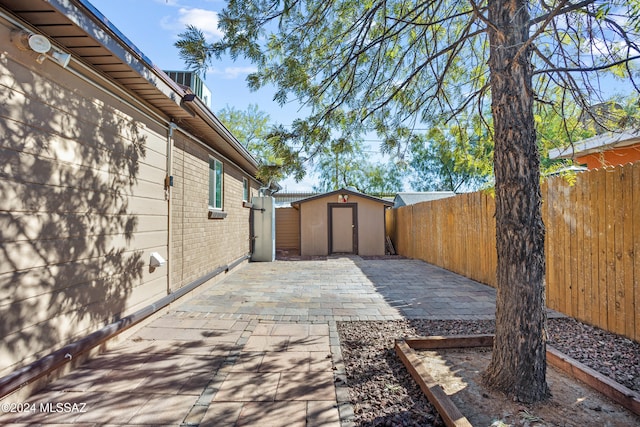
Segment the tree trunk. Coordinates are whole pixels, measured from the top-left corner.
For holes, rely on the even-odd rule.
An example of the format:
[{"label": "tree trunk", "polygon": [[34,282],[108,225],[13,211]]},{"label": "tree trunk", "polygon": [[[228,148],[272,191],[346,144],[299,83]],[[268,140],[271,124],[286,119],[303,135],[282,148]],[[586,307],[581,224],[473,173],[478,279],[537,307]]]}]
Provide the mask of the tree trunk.
[{"label": "tree trunk", "polygon": [[550,394],[546,379],[546,339],[544,229],[541,214],[541,200],[539,178],[539,161],[534,124],[531,64],[531,49],[522,49],[529,35],[529,21],[528,2],[524,0],[489,0],[489,26],[492,109],[495,133],[494,167],[495,171],[497,266],[496,336],[492,360],[484,377],[487,385],[525,402],[535,402],[547,398]]}]

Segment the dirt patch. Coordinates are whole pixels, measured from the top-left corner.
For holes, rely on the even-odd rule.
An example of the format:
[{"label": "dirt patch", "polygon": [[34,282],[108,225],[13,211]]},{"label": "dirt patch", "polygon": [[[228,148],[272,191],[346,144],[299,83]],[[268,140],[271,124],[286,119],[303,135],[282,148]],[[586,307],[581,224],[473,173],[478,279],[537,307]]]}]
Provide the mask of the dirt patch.
[{"label": "dirt patch", "polygon": [[454,403],[474,426],[587,426],[591,425],[621,427],[640,425],[640,418],[624,408],[606,398],[586,385],[568,376],[550,365],[547,370],[547,380],[553,396],[547,401],[543,403],[528,405],[513,401],[501,393],[489,390],[482,385],[481,376],[486,369],[491,359],[491,350],[486,348],[472,348],[474,349],[430,350],[415,350],[416,354],[425,365],[432,378],[441,385]]}]

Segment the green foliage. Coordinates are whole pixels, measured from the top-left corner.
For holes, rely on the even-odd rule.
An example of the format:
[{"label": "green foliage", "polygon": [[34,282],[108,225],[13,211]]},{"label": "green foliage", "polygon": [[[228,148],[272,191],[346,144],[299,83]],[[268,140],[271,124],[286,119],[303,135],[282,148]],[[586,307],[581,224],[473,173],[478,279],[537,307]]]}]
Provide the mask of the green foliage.
[{"label": "green foliage", "polygon": [[264,163],[272,156],[272,152],[266,141],[270,126],[270,117],[268,113],[261,111],[257,105],[251,103],[246,111],[243,111],[227,105],[216,114],[220,120],[233,134],[240,142],[260,163]]},{"label": "green foliage", "polygon": [[298,158],[298,153],[286,144],[287,137],[282,137],[284,132],[283,127],[270,125],[270,116],[265,112],[260,110],[257,105],[251,104],[246,111],[239,110],[231,106],[227,106],[218,112],[217,116],[220,120],[249,152],[255,157],[259,165],[258,178],[266,183],[271,180],[275,181],[283,179],[287,174],[293,174],[300,177],[305,173]]},{"label": "green foliage", "polygon": [[187,67],[198,72],[206,77],[206,72],[208,65],[212,58],[213,52],[213,45],[207,43],[203,32],[195,26],[189,25],[186,30],[178,35],[179,39],[175,44],[179,51],[180,58],[184,60]]},{"label": "green foliage", "polygon": [[330,148],[324,148],[314,159],[314,167],[319,179],[318,184],[314,186],[314,191],[323,192],[332,191],[340,188],[353,187],[364,193],[388,193],[401,191],[403,187],[402,181],[404,174],[402,168],[392,162],[384,165],[372,162],[363,146],[361,141],[352,141],[340,138],[331,142]]},{"label": "green foliage", "polygon": [[420,191],[447,191],[460,192],[476,190],[487,185],[492,176],[493,144],[487,134],[478,136],[477,131],[458,125],[443,128],[433,127],[430,132],[422,138],[415,138],[410,145],[411,159],[409,163],[413,171],[411,182],[413,189]]},{"label": "green foliage", "polygon": [[[468,39],[455,49],[447,50],[446,44],[477,30],[478,20],[470,28],[465,22],[473,15],[466,5],[451,0],[446,2],[446,11],[451,17],[431,22],[429,16],[437,16],[438,5],[425,3],[415,7],[404,1],[382,2],[375,0],[364,2],[352,0],[320,2],[276,1],[231,1],[220,17],[220,25],[226,36],[222,41],[207,46],[195,31],[184,33],[178,46],[191,67],[201,67],[205,58],[228,54],[233,58],[241,55],[252,59],[260,70],[248,78],[249,87],[257,89],[269,83],[277,87],[275,99],[282,104],[292,97],[303,101],[313,115],[306,121],[308,129],[319,127],[356,137],[372,130],[388,134],[402,128],[411,128],[410,120],[432,120],[428,109],[439,110],[439,97],[444,94],[451,100],[465,98],[460,84],[477,91],[476,84],[486,85],[486,68],[482,58],[463,60],[456,55],[465,47],[482,50],[485,42]],[[318,150],[313,144],[322,143],[314,137],[301,140],[293,131],[291,144],[302,143],[308,159]],[[385,139],[387,152],[393,151],[411,139],[410,132]],[[452,77],[446,83],[431,76],[435,69],[452,70]],[[464,71],[471,64],[474,69],[474,81],[469,85]],[[430,56],[435,57],[432,64],[425,66],[424,59]],[[279,138],[286,136],[280,131]]]},{"label": "green foliage", "polygon": [[363,192],[369,194],[392,193],[400,192],[404,190],[403,179],[406,173],[401,163],[391,161],[386,164],[377,164],[364,168],[364,177],[363,182],[358,188]]}]

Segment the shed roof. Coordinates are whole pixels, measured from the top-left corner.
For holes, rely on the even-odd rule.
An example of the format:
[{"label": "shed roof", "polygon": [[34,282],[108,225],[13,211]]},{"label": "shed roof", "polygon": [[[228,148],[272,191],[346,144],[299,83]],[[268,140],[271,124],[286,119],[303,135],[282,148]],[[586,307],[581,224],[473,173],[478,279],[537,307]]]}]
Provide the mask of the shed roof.
[{"label": "shed roof", "polygon": [[640,144],[640,132],[636,131],[625,131],[621,132],[606,132],[584,140],[575,143],[569,147],[553,149],[549,151],[549,159],[566,159],[583,156],[588,154],[597,153],[621,147],[625,147],[637,144]]},{"label": "shed roof", "polygon": [[394,203],[394,207],[398,207],[416,204],[421,202],[440,199],[455,196],[455,193],[450,191],[435,191],[433,192],[405,192],[399,193],[395,196]]},{"label": "shed roof", "polygon": [[344,194],[356,196],[368,199],[385,205],[386,206],[393,206],[393,202],[376,197],[372,196],[345,188],[341,188],[341,189],[326,193],[316,195],[306,198],[292,202],[292,206],[297,206],[304,203],[322,198],[331,196],[335,195]]}]

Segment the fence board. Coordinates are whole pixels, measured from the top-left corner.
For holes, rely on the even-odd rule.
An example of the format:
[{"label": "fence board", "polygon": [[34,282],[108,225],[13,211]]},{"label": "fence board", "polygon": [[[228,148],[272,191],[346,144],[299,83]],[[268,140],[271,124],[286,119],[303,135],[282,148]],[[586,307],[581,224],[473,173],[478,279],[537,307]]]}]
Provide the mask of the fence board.
[{"label": "fence board", "polygon": [[578,308],[578,260],[578,247],[579,245],[577,233],[577,193],[578,193],[574,187],[567,187],[568,197],[570,204],[568,208],[570,214],[569,221],[568,237],[570,242],[569,271],[569,293],[567,301],[567,310],[577,314]]},{"label": "fence board", "polygon": [[487,255],[487,268],[486,273],[490,281],[484,282],[495,287],[497,286],[496,274],[497,266],[496,232],[495,211],[496,211],[495,200],[492,195],[486,194],[484,198],[487,207],[486,210],[485,219],[487,222],[487,226],[488,234],[486,238],[489,243],[486,253]]},{"label": "fence board", "polygon": [[389,236],[392,241],[396,241],[395,218],[396,220],[397,210],[391,209],[386,209],[385,212],[385,237]]},{"label": "fence board", "polygon": [[586,207],[591,203],[591,199],[586,182],[583,178],[580,182],[581,201],[580,214],[582,220],[580,226],[582,234],[580,242],[582,246],[581,257],[581,285],[582,305],[580,313],[581,319],[584,319],[590,315],[590,306],[589,300],[590,296],[591,266],[591,259],[590,255],[591,245],[591,233],[590,229],[591,225],[591,219]]},{"label": "fence board", "polygon": [[548,293],[549,273],[550,269],[549,262],[550,262],[549,251],[550,248],[548,236],[549,230],[549,214],[548,216],[549,208],[548,184],[546,181],[541,183],[541,197],[542,203],[541,210],[542,220],[545,227],[545,263],[546,267],[545,276],[545,304],[548,304]]},{"label": "fence board", "polygon": [[431,259],[433,258],[435,249],[433,243],[434,231],[437,229],[435,225],[435,213],[432,204],[423,204],[423,208],[427,215],[428,221],[425,225],[428,235],[432,238],[428,239],[429,243],[424,245],[424,250],[425,258]]},{"label": "fence board", "polygon": [[556,233],[557,237],[553,239],[556,243],[557,275],[556,273],[555,283],[566,283],[568,286],[560,287],[556,287],[557,299],[557,308],[559,311],[566,312],[567,294],[569,293],[570,279],[568,272],[570,260],[570,243],[568,239],[568,221],[569,223],[567,208],[567,188],[564,186],[563,177],[556,177],[556,191],[558,192],[556,217],[557,223]]},{"label": "fence board", "polygon": [[599,281],[598,286],[599,316],[598,325],[607,329],[608,313],[607,282],[607,264],[606,259],[607,253],[606,240],[607,225],[606,210],[607,201],[605,197],[607,191],[606,184],[606,177],[607,173],[605,169],[598,170],[598,181],[601,191],[597,208],[598,210],[598,273]]},{"label": "fence board", "polygon": [[461,261],[459,252],[458,250],[461,245],[452,243],[460,241],[460,229],[456,225],[454,220],[453,207],[452,205],[457,201],[453,198],[448,198],[446,205],[446,216],[447,220],[446,225],[446,229],[449,230],[447,234],[452,235],[453,238],[446,240],[448,251],[446,251],[453,255],[449,257],[444,257],[444,261],[447,269],[461,271],[457,266],[459,261]]},{"label": "fence board", "polygon": [[297,209],[288,207],[289,208],[278,208],[275,210],[276,232],[275,240],[276,248],[280,250],[292,250],[299,253],[300,249],[300,231],[299,212]]},{"label": "fence board", "polygon": [[588,271],[585,292],[585,318],[589,319],[589,323],[595,323],[590,319],[598,318],[599,314],[597,306],[597,301],[598,290],[597,285],[598,281],[597,268],[597,254],[598,234],[597,227],[598,219],[593,207],[597,204],[598,196],[596,190],[590,181],[589,185],[585,185],[585,191],[588,195],[589,206],[584,208],[588,210],[585,214],[585,231],[588,237],[585,258]]},{"label": "fence board", "polygon": [[432,256],[436,261],[437,265],[443,266],[441,255],[443,251],[442,250],[442,246],[444,241],[447,237],[442,232],[440,224],[443,219],[443,203],[433,204],[433,213],[434,229],[435,233],[433,237],[438,236],[433,245],[433,251]]},{"label": "fence board", "polygon": [[[555,199],[555,208],[553,213],[554,217],[555,227],[554,232],[555,238],[552,237],[555,247],[554,257],[556,261],[556,267],[554,273],[554,279],[551,283],[560,283],[564,282],[565,260],[564,248],[565,248],[564,234],[565,226],[563,201],[564,195],[564,189],[561,185],[561,178],[554,178],[555,190],[557,196]],[[552,287],[555,298],[555,305],[554,309],[564,312],[564,299],[565,287]]]},{"label": "fence board", "polygon": [[471,276],[474,271],[478,271],[481,267],[480,258],[478,254],[481,242],[480,239],[480,233],[474,233],[471,228],[473,223],[480,227],[481,222],[479,221],[480,217],[479,204],[480,193],[473,193],[469,194],[470,199],[470,211],[473,217],[472,221],[467,224],[468,229],[467,232],[467,238],[470,243],[467,252],[469,260],[472,264],[467,272],[467,276]]},{"label": "fence board", "polygon": [[633,181],[632,188],[634,189],[632,198],[634,210],[632,214],[633,220],[633,260],[634,268],[633,291],[633,311],[635,318],[635,332],[634,334],[636,341],[640,341],[640,162],[636,162],[633,166]]},{"label": "fence board", "polygon": [[622,169],[620,173],[614,175],[614,211],[615,215],[614,230],[614,269],[615,273],[614,298],[614,305],[615,309],[614,316],[615,327],[614,331],[619,334],[624,334],[625,330],[625,323],[624,286],[624,262],[623,258],[624,244],[624,198],[623,183],[626,170]]},{"label": "fence board", "polygon": [[607,328],[612,331],[616,331],[615,312],[616,314],[615,305],[615,239],[616,239],[614,226],[616,217],[615,212],[615,201],[608,195],[615,194],[615,177],[610,169],[606,169],[606,193],[607,197],[606,206],[606,283],[605,288],[607,291]]},{"label": "fence board", "polygon": [[624,312],[623,334],[627,336],[635,336],[635,330],[635,313],[632,296],[634,291],[633,281],[634,279],[634,246],[633,211],[634,207],[633,202],[633,165],[628,165],[623,171],[623,178],[621,182],[623,202],[624,201],[622,210],[623,218],[623,242],[622,257],[624,272],[622,279],[622,286],[623,292],[621,302]]},{"label": "fence board", "polygon": [[601,178],[604,172],[600,170],[590,173],[591,178],[591,185],[593,189],[591,194],[592,200],[592,214],[591,218],[592,246],[591,254],[592,268],[591,288],[592,298],[590,303],[591,313],[591,317],[587,320],[594,325],[601,325],[601,312],[607,308],[600,305],[600,297],[601,293],[600,288],[600,247],[601,235],[600,222],[604,221],[603,212],[601,208],[604,195],[604,186]]},{"label": "fence board", "polygon": [[575,196],[574,212],[575,218],[575,237],[574,241],[575,255],[575,269],[573,286],[575,287],[575,306],[574,311],[579,318],[584,318],[584,266],[583,262],[584,242],[584,226],[583,209],[584,203],[582,190],[583,186],[579,176],[576,179],[575,188],[573,192]]},{"label": "fence board", "polygon": [[[427,223],[429,219],[429,215],[426,211],[426,207],[422,204],[416,204],[413,208],[413,212],[416,219],[414,223],[415,225],[415,229],[420,236],[424,235],[428,232]],[[420,258],[424,257],[428,239],[415,239],[415,251],[414,255],[416,258]]]},{"label": "fence board", "polygon": [[557,220],[559,218],[558,211],[558,203],[557,199],[558,195],[556,180],[548,180],[546,183],[547,193],[545,198],[546,204],[547,219],[545,223],[546,227],[546,259],[547,265],[546,270],[546,296],[547,306],[555,310],[559,310],[558,299],[558,288],[551,285],[557,281],[557,276],[562,269],[557,267],[558,263],[558,257],[556,254],[556,249],[559,239],[554,233],[558,231]]}]

